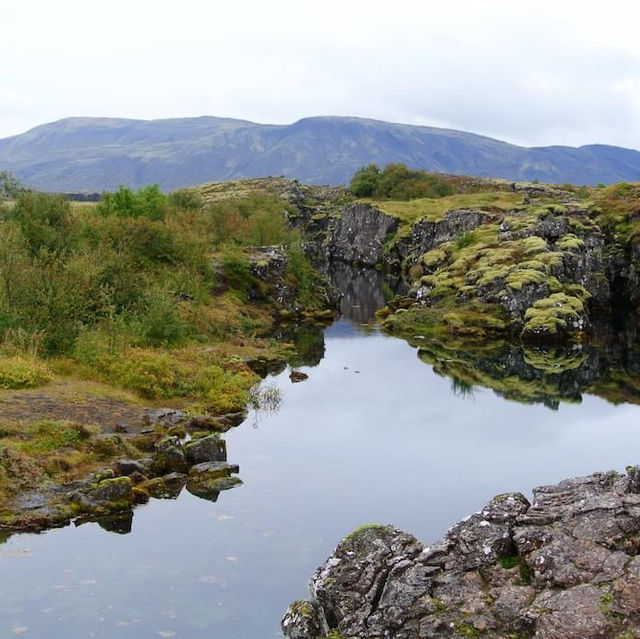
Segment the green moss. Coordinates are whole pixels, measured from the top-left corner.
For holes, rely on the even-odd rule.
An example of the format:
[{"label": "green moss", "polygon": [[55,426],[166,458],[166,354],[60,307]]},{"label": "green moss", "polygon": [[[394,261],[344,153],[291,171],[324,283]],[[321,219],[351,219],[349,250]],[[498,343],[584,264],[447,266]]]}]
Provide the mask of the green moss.
[{"label": "green moss", "polygon": [[608,592],[602,594],[600,598],[600,608],[604,614],[611,614],[613,610],[614,598],[612,593]]},{"label": "green moss", "polygon": [[484,633],[475,628],[474,626],[468,623],[462,622],[455,622],[455,627],[456,631],[464,637],[475,638],[481,637]]},{"label": "green moss", "polygon": [[500,558],[500,563],[501,567],[508,570],[513,568],[519,565],[520,559],[521,558],[517,555],[513,556],[506,556]]},{"label": "green moss", "polygon": [[291,610],[296,614],[307,616],[311,616],[314,614],[314,610],[313,606],[310,601],[304,600],[298,600],[293,602],[290,606]]},{"label": "green moss", "polygon": [[519,291],[525,286],[531,284],[540,285],[546,283],[546,275],[537,270],[526,268],[517,268],[509,273],[506,280],[507,285],[514,290]]},{"label": "green moss", "polygon": [[556,244],[561,250],[565,250],[569,251],[574,250],[579,250],[585,247],[584,241],[575,235],[570,233],[565,235],[556,242]]},{"label": "green moss", "polygon": [[523,248],[525,255],[534,255],[541,252],[545,251],[547,247],[546,241],[544,239],[537,236],[531,236],[525,238],[521,240],[521,244]]},{"label": "green moss", "polygon": [[522,337],[549,336],[557,336],[561,331],[573,330],[571,324],[577,322],[584,311],[584,306],[582,301],[576,297],[569,296],[564,293],[555,293],[548,297],[537,301],[525,312],[525,322],[522,333]]},{"label": "green moss", "polygon": [[441,248],[437,248],[439,249],[434,249],[422,255],[420,261],[425,267],[432,268],[444,262],[448,259],[448,255],[446,251]]},{"label": "green moss", "polygon": [[347,536],[345,540],[351,541],[355,541],[365,534],[370,531],[381,531],[386,529],[386,527],[382,525],[375,523],[369,523],[363,525],[359,527]]},{"label": "green moss", "polygon": [[419,198],[408,201],[386,201],[378,200],[373,202],[377,208],[388,214],[398,218],[404,223],[411,223],[421,218],[437,221],[443,218],[447,212],[458,209],[468,209],[472,208],[493,211],[508,211],[522,203],[522,194],[500,191],[490,191],[488,192],[464,193],[438,198]]}]

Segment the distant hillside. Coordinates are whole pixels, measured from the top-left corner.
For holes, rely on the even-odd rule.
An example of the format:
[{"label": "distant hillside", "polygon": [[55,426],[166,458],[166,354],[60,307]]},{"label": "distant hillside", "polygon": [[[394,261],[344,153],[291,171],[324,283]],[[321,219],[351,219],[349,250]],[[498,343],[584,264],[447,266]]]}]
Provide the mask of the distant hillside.
[{"label": "distant hillside", "polygon": [[590,184],[640,180],[640,151],[604,145],[590,145],[577,148],[560,146],[525,148],[466,132],[346,117],[309,117],[290,125],[262,125],[246,121],[210,117],[150,121],[100,118],[70,118],[37,127],[23,134],[0,140],[0,170],[8,169],[30,186],[49,191],[99,191],[125,184],[133,187],[156,182],[166,190],[199,183],[258,176],[283,175],[313,184],[344,184],[358,168],[369,163],[403,162],[410,167],[449,173],[557,183]]}]

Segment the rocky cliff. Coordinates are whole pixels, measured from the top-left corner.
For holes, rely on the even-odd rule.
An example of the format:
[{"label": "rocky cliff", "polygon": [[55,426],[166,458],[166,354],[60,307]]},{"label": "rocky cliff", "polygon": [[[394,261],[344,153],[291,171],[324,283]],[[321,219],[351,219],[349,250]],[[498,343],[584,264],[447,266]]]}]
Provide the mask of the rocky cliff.
[{"label": "rocky cliff", "polygon": [[630,467],[625,476],[614,472],[594,474],[535,489],[531,503],[520,493],[498,495],[481,510],[453,526],[440,541],[426,546],[412,536],[388,526],[366,525],[345,538],[311,580],[311,600],[291,604],[281,624],[287,639],[318,639],[325,637],[352,639],[393,639],[486,637],[496,639],[516,639],[535,636],[544,639],[631,639],[640,635],[640,467]]},{"label": "rocky cliff", "polygon": [[[403,275],[410,285],[409,295],[388,306],[386,328],[398,334],[452,333],[466,339],[484,339],[493,334],[530,342],[572,341],[579,344],[589,338],[593,317],[640,306],[640,203],[638,186],[620,184],[608,189],[592,189],[579,194],[572,190],[536,185],[520,185],[495,182],[484,187],[496,189],[495,193],[480,192],[446,198],[405,203],[370,202],[335,203],[331,210],[301,216],[300,223],[305,232],[310,253],[316,260],[338,261],[368,266]],[[468,206],[455,206],[459,201]]]}]

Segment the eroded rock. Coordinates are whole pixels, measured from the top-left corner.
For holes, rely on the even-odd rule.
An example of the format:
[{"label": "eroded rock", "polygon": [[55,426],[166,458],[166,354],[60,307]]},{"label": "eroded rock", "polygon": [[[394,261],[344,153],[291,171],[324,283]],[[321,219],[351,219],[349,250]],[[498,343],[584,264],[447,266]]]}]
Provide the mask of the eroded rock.
[{"label": "eroded rock", "polygon": [[481,510],[452,527],[440,542],[426,547],[413,537],[390,526],[366,526],[345,538],[311,580],[311,600],[290,606],[282,622],[283,633],[290,639],[319,639],[332,632],[349,639],[388,639],[490,637],[497,639],[536,637],[547,639],[614,639],[640,636],[640,562],[638,558],[640,527],[639,467],[632,467],[627,474],[600,473],[536,489],[531,505],[522,494],[498,495]]}]

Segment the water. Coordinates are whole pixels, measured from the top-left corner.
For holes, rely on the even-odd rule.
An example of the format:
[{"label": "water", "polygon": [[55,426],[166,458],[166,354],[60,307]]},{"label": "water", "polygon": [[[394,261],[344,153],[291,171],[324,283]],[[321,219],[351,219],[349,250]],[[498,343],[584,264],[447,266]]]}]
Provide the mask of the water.
[{"label": "water", "polygon": [[[0,546],[0,636],[45,639],[107,638],[248,639],[279,637],[279,620],[289,601],[306,596],[306,580],[343,536],[364,522],[392,523],[427,541],[440,537],[447,527],[500,492],[518,490],[528,493],[534,485],[637,462],[640,448],[640,408],[628,402],[617,406],[586,394],[581,404],[560,402],[556,411],[541,403],[527,404],[507,400],[482,387],[460,393],[460,385],[434,373],[409,344],[344,318],[325,330],[324,356],[316,366],[302,366],[310,380],[292,385],[287,372],[266,381],[282,388],[282,409],[274,415],[253,416],[227,435],[230,462],[239,463],[244,485],[222,494],[217,503],[200,500],[185,492],[175,501],[156,501],[135,510],[131,535],[108,532],[94,523],[33,535],[16,535]],[[348,315],[368,321],[375,304],[352,295],[343,303]],[[313,361],[317,361],[318,342],[308,338]],[[567,393],[575,400],[575,387]]]}]

